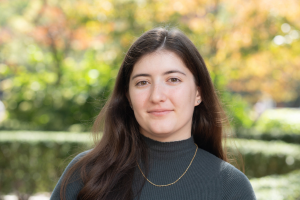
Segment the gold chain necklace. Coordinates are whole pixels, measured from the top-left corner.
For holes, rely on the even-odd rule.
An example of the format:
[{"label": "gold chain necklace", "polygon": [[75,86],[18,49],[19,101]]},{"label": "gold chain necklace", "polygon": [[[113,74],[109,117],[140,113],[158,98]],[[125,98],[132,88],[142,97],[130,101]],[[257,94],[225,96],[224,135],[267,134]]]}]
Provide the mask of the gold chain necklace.
[{"label": "gold chain necklace", "polygon": [[164,185],[159,185],[155,184],[148,179],[144,174],[141,169],[138,163],[137,162],[138,166],[138,167],[141,173],[146,180],[151,184],[158,187],[164,187],[172,185],[179,181],[185,174],[188,170],[192,163],[196,155],[198,148],[197,144],[195,142],[196,148],[196,150],[194,155],[189,165],[183,174],[175,181],[171,183]]}]

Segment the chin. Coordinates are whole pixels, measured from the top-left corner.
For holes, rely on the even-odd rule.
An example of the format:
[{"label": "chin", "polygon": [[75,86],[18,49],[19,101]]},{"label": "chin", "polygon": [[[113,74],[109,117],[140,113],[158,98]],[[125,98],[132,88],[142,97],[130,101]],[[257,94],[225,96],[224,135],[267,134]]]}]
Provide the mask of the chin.
[{"label": "chin", "polygon": [[164,134],[169,134],[175,131],[172,131],[174,130],[169,128],[171,127],[157,127],[156,125],[156,127],[152,129],[151,128],[149,132],[152,132],[154,134],[159,134],[157,135]]},{"label": "chin", "polygon": [[149,131],[149,135],[160,137],[170,137],[168,136],[172,135],[172,131],[170,130],[158,130],[160,131],[155,130],[157,131],[153,130],[150,132]]}]

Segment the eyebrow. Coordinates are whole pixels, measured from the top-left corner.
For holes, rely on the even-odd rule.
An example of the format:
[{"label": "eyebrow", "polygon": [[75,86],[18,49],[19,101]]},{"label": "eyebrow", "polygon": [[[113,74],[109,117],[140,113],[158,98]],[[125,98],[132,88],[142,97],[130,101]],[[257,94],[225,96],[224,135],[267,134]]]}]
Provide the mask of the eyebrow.
[{"label": "eyebrow", "polygon": [[[178,73],[182,74],[186,76],[186,74],[180,71],[176,70],[169,70],[171,71],[167,71],[162,74],[165,75],[173,73]],[[131,80],[133,80],[133,79],[141,76],[145,76],[149,77],[152,75],[148,74],[137,74],[133,76]]]}]

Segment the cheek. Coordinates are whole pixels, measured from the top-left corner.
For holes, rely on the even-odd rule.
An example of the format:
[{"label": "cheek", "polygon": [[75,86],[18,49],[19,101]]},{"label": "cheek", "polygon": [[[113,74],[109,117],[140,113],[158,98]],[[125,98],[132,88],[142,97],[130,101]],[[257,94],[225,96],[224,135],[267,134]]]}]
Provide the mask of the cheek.
[{"label": "cheek", "polygon": [[132,91],[130,94],[130,98],[132,103],[135,108],[142,108],[146,101],[148,97],[148,92],[146,91],[141,90],[139,91]]},{"label": "cheek", "polygon": [[170,90],[169,95],[171,98],[174,104],[178,105],[176,106],[185,107],[185,108],[189,105],[194,106],[194,104],[195,94],[193,93],[191,88],[187,87],[180,87],[173,90]]}]

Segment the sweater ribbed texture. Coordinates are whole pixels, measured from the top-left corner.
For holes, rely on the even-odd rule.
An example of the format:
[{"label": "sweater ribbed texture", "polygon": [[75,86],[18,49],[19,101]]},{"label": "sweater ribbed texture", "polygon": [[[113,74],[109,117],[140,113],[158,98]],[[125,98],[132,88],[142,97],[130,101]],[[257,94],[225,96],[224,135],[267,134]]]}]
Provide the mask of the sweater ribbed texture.
[{"label": "sweater ribbed texture", "polygon": [[[256,200],[252,186],[246,176],[232,165],[203,150],[198,148],[196,156],[190,167],[186,173],[179,181],[172,185],[165,187],[157,187],[146,181],[140,195],[140,200],[181,200],[185,199],[190,200],[235,200],[239,199],[246,200]],[[149,163],[150,166],[147,178],[152,182],[159,185],[168,184],[177,180],[185,171],[193,158],[196,148],[192,137],[186,140],[170,142],[159,142],[146,137],[143,137],[148,147]],[[82,185],[81,180],[68,185],[67,190],[67,199],[74,200],[79,192]],[[138,168],[135,169],[134,180],[132,187],[135,194],[144,180],[144,178]],[[51,196],[51,200],[59,199],[60,179]],[[86,154],[85,151],[74,158],[65,171],[74,163],[82,156]],[[139,163],[141,168],[145,174],[143,163]],[[61,175],[64,176],[65,172]]]}]

